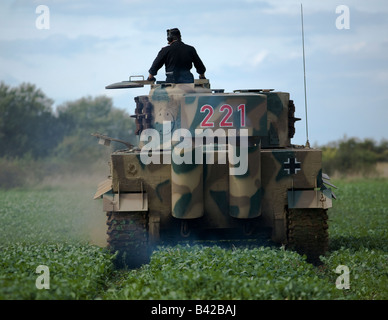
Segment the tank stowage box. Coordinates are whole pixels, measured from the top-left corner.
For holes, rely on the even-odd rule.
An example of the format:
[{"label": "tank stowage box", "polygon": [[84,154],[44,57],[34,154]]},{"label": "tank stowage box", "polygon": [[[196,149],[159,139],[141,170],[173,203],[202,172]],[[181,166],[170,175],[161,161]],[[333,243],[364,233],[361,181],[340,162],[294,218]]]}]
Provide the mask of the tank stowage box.
[{"label": "tank stowage box", "polygon": [[[226,93],[222,90],[211,90],[208,79],[200,79],[191,84],[151,83],[144,81],[125,81],[111,85],[106,88],[129,88],[151,84],[150,94],[135,97],[136,108],[133,117],[136,124],[137,146],[125,143],[128,149],[112,152],[109,178],[99,185],[95,198],[103,198],[103,210],[107,213],[108,245],[114,251],[118,251],[117,264],[135,267],[147,262],[154,246],[165,241],[178,241],[192,236],[196,239],[242,237],[255,238],[263,230],[270,230],[273,241],[304,254],[312,261],[325,253],[328,246],[327,209],[331,207],[333,194],[326,186],[328,177],[322,173],[321,151],[310,147],[291,145],[291,139],[295,133],[294,124],[298,119],[294,117],[295,107],[288,93],[271,90],[236,90],[232,93]],[[118,140],[94,133],[104,143]]]}]

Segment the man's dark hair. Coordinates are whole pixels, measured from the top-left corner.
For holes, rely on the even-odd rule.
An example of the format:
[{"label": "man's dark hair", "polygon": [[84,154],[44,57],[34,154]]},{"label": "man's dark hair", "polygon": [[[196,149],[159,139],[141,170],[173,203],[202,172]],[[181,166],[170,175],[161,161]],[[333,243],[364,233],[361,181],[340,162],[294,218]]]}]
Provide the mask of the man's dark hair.
[{"label": "man's dark hair", "polygon": [[181,39],[181,34],[178,28],[174,28],[172,29],[168,29],[167,32],[167,40],[168,42],[172,42],[172,41],[176,40],[180,41]]}]

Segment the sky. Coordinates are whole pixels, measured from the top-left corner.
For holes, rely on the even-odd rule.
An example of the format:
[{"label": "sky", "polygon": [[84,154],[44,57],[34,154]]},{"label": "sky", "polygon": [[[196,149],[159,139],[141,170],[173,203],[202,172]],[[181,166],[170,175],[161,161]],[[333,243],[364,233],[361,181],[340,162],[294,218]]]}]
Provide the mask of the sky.
[{"label": "sky", "polygon": [[[112,98],[114,106],[133,114],[135,105],[133,97],[148,94],[149,87],[119,90],[106,90],[105,85],[129,79],[131,75],[148,76],[148,71],[159,50],[166,45],[166,30],[175,27],[181,29],[182,41],[195,47],[207,69],[206,74],[213,88],[231,92],[237,89],[269,88],[289,93],[296,106],[296,116],[303,119],[296,123],[296,133],[291,143],[304,145],[307,139],[312,145],[319,146],[345,138],[373,139],[377,142],[388,137],[388,0],[323,1],[309,0],[168,0],[115,0],[111,1],[89,0],[2,0],[0,4],[0,81],[12,87],[25,82],[34,84],[54,101],[53,108],[82,97],[106,95]],[[303,54],[301,19],[301,3],[303,6],[306,83],[306,101],[304,91]],[[163,67],[156,76],[157,80],[165,80]],[[194,67],[191,72],[198,78]]]}]

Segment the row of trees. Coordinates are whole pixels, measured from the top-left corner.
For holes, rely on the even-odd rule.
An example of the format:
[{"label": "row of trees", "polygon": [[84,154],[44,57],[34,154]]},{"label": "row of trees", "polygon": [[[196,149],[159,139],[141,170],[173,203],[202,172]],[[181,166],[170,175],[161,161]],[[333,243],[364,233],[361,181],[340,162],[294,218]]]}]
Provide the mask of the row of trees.
[{"label": "row of trees", "polygon": [[71,159],[75,161],[88,159],[99,154],[100,150],[96,144],[96,138],[92,137],[91,133],[98,132],[124,140],[133,139],[131,133],[134,127],[134,122],[125,111],[115,108],[111,99],[105,96],[81,98],[75,101],[67,102],[53,110],[53,101],[32,84],[25,83],[13,88],[0,82],[0,157],[17,158],[31,158],[35,160],[50,157],[56,157],[66,160]]},{"label": "row of trees", "polygon": [[325,146],[321,147],[323,154],[322,159],[324,171],[329,174],[333,174],[338,173],[342,175],[356,174],[361,175],[366,175],[374,173],[377,162],[388,162],[388,140],[384,139],[378,143],[371,139],[366,139],[362,140],[355,138],[346,138],[346,137],[338,141],[330,143]]},{"label": "row of trees", "polygon": [[[84,97],[74,101],[67,102],[53,109],[53,100],[49,98],[32,84],[24,83],[17,87],[12,87],[0,82],[0,189],[35,185],[48,176],[80,172],[91,174],[102,169],[102,162],[106,166],[110,150],[97,144],[97,139],[90,134],[97,132],[133,143],[134,120],[124,111],[114,107],[111,99],[105,96],[91,97]],[[123,144],[111,143],[114,149],[123,148]]]}]

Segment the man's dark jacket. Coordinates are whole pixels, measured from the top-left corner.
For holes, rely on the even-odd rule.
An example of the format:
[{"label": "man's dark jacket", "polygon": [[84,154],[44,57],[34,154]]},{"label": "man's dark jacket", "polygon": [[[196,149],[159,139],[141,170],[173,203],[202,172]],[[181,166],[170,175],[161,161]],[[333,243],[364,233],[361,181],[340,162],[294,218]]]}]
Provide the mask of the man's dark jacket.
[{"label": "man's dark jacket", "polygon": [[151,75],[155,76],[160,68],[165,64],[166,74],[166,81],[174,83],[190,83],[194,82],[194,77],[190,71],[193,63],[198,74],[205,74],[206,69],[203,63],[199,57],[194,47],[185,44],[181,41],[176,41],[167,46],[162,48],[155,59],[149,71]]}]

